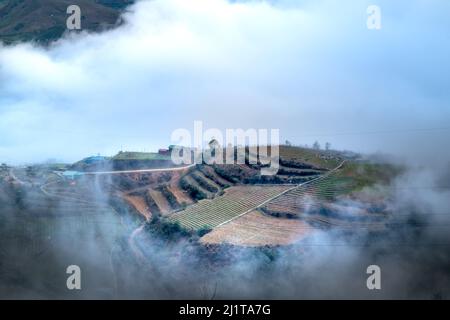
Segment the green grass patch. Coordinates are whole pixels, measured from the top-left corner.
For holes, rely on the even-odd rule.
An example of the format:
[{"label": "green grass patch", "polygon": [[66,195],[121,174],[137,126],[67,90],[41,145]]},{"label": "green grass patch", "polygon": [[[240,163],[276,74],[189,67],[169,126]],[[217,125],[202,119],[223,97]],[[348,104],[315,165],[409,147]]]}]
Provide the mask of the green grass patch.
[{"label": "green grass patch", "polygon": [[115,156],[114,155],[113,160],[165,160],[170,160],[171,158],[172,157],[166,155],[162,155],[158,153],[148,152],[120,152]]},{"label": "green grass patch", "polygon": [[312,165],[319,168],[332,169],[338,166],[342,162],[342,158],[334,152],[322,150],[316,150],[307,148],[290,146],[280,146],[280,156],[285,159],[297,161]]},{"label": "green grass patch", "polygon": [[346,162],[342,169],[338,171],[336,175],[337,177],[351,179],[352,181],[352,190],[357,191],[369,186],[377,184],[385,185],[389,184],[392,180],[394,178],[403,172],[403,168],[399,166],[395,166],[390,164],[383,164],[364,162]]}]

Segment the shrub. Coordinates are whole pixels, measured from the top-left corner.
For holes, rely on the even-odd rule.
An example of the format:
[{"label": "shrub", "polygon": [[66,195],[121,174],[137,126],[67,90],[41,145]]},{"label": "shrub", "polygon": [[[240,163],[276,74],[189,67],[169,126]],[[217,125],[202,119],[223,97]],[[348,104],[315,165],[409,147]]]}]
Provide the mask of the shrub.
[{"label": "shrub", "polygon": [[204,226],[203,226],[199,229],[197,230],[197,234],[200,238],[201,237],[212,231],[212,227],[211,229],[210,227],[206,225]]},{"label": "shrub", "polygon": [[192,235],[188,230],[184,228],[177,222],[168,221],[162,218],[160,219],[153,219],[149,222],[146,223],[145,229],[153,234],[163,240],[170,241],[174,241],[178,240],[182,238],[189,237]]},{"label": "shrub", "polygon": [[213,181],[218,185],[223,188],[227,188],[231,186],[230,185],[222,182],[219,180],[209,171],[207,169],[205,166],[199,166],[199,171],[201,171],[205,176]]},{"label": "shrub", "polygon": [[179,209],[181,206],[174,195],[173,194],[168,188],[166,185],[159,187],[159,190],[167,200],[169,203],[172,209]]},{"label": "shrub", "polygon": [[161,214],[161,212],[158,206],[154,200],[151,196],[149,191],[148,190],[145,194],[144,198],[146,203],[150,210],[152,214],[157,215]]},{"label": "shrub", "polygon": [[208,191],[212,193],[216,193],[220,190],[218,188],[212,185],[206,181],[203,177],[196,173],[193,173],[191,176],[201,187]]},{"label": "shrub", "polygon": [[201,200],[207,198],[207,196],[203,191],[189,183],[185,178],[184,176],[180,181],[180,185],[183,190],[187,191],[192,198],[198,201],[199,200]]},{"label": "shrub", "polygon": [[315,168],[311,165],[300,162],[294,160],[290,160],[284,159],[280,157],[279,161],[280,165],[291,168],[302,169],[312,169]]},{"label": "shrub", "polygon": [[[217,174],[224,179],[233,183],[238,183],[239,181],[239,180],[236,176],[231,173],[231,171],[219,166],[214,166],[214,169]],[[238,176],[240,176],[242,170],[240,169],[242,168],[238,168]]]}]

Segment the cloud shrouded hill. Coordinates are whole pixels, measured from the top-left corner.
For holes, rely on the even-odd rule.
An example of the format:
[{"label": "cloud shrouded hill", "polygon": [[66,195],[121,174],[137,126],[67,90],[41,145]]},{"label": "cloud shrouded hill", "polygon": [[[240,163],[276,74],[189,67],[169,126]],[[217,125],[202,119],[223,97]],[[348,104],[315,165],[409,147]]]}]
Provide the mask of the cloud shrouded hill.
[{"label": "cloud shrouded hill", "polygon": [[67,18],[66,10],[69,5],[77,5],[84,9],[82,11],[83,27],[89,30],[101,30],[115,25],[120,15],[120,9],[133,2],[133,0],[102,0],[98,1],[90,0],[13,0],[0,0],[0,39],[6,43],[12,43],[22,41],[28,41],[32,40],[44,43],[60,38],[66,30],[65,26],[65,22]]},{"label": "cloud shrouded hill", "polygon": [[48,47],[40,47],[30,43],[0,48],[0,160],[12,163],[40,161],[52,158],[71,162],[90,154],[113,154],[121,148],[128,150],[147,150],[170,144],[171,133],[178,128],[193,129],[193,120],[202,120],[206,128],[279,128],[282,140],[287,139],[295,143],[330,142],[334,147],[366,152],[385,151],[416,158],[448,159],[445,149],[450,119],[448,80],[450,46],[446,38],[450,25],[445,15],[450,5],[447,1],[435,1],[431,6],[420,1],[378,2],[382,12],[382,30],[368,30],[366,25],[368,1],[340,4],[330,1],[285,1],[157,0],[153,1],[139,1],[122,15],[123,23],[116,28],[99,33],[70,34]]}]

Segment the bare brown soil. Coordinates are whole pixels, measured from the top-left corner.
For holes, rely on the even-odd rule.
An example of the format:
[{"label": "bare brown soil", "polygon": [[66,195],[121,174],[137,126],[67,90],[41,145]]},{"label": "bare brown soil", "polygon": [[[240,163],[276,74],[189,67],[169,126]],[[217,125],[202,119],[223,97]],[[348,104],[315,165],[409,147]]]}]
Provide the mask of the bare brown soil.
[{"label": "bare brown soil", "polygon": [[214,229],[214,230],[202,237],[200,241],[205,244],[219,244],[223,243],[246,246],[279,245],[285,245],[290,244],[299,240],[310,234],[314,229],[305,222],[300,220],[279,218],[265,215],[258,211],[253,211],[232,221]]},{"label": "bare brown soil", "polygon": [[178,203],[182,204],[184,203],[188,205],[193,203],[193,200],[192,200],[187,192],[182,190],[181,189],[177,187],[172,186],[168,188],[171,193],[175,196],[178,202]]},{"label": "bare brown soil", "polygon": [[125,195],[124,198],[127,201],[147,220],[151,220],[152,214],[150,210],[146,204],[144,199],[142,197],[136,196]]}]

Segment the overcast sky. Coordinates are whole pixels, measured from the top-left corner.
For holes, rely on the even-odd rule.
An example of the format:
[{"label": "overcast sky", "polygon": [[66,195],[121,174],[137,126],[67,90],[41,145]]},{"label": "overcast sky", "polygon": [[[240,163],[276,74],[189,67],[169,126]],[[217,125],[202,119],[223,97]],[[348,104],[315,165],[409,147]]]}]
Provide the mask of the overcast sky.
[{"label": "overcast sky", "polygon": [[[450,18],[450,1],[336,1],[318,0],[310,1],[230,2],[222,0],[157,0],[137,2],[124,17],[125,24],[117,29],[99,34],[84,34],[64,39],[48,49],[27,44],[0,48],[0,162],[21,163],[51,159],[71,161],[94,154],[114,155],[118,150],[154,150],[169,144],[172,131],[178,128],[193,130],[193,120],[203,120],[205,128],[278,128],[282,138],[300,144],[329,141],[336,148],[367,152],[383,151],[409,157],[430,157],[449,160],[448,139],[450,135]],[[381,30],[369,30],[366,25],[367,15],[366,10],[369,4],[378,4],[381,10]]]}]

